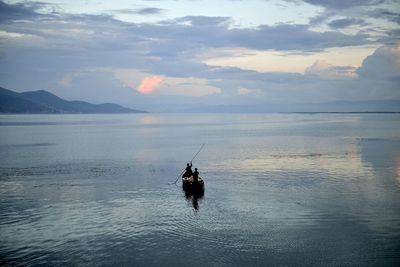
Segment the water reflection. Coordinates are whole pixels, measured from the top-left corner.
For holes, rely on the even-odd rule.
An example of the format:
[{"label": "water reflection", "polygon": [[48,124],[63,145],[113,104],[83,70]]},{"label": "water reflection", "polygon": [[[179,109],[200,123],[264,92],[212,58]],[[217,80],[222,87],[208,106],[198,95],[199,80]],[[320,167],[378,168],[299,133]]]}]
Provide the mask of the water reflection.
[{"label": "water reflection", "polygon": [[191,203],[192,207],[193,205],[194,210],[198,211],[199,209],[199,202],[200,200],[200,203],[204,196],[204,190],[196,191],[189,190],[185,190],[183,189],[184,194],[185,192],[185,197],[188,203]]},{"label": "water reflection", "polygon": [[144,125],[152,125],[157,124],[161,122],[161,118],[156,116],[144,116],[139,119],[139,124]]},{"label": "water reflection", "polygon": [[397,186],[400,186],[400,140],[396,139],[390,139],[366,138],[360,140],[360,144],[362,160],[365,164],[371,168],[375,172],[377,176],[393,177],[396,182]]}]

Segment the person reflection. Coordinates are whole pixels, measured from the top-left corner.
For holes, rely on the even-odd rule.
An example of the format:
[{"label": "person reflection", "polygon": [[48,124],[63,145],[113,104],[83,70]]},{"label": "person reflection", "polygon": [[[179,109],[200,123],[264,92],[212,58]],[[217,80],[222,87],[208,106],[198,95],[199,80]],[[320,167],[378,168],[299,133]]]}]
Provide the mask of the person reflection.
[{"label": "person reflection", "polygon": [[194,195],[193,197],[192,195],[192,205],[195,210],[198,210],[199,209],[198,198],[198,197]]},{"label": "person reflection", "polygon": [[186,200],[191,202],[192,206],[196,211],[199,210],[199,200],[201,200],[203,198],[204,194],[204,192],[191,192],[186,191],[185,194]]}]

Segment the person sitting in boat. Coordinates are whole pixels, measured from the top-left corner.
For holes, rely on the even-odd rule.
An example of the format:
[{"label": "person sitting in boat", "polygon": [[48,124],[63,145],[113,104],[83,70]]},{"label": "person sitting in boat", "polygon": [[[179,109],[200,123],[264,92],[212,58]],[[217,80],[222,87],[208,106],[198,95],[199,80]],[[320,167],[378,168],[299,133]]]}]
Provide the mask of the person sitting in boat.
[{"label": "person sitting in boat", "polygon": [[192,175],[193,175],[193,183],[198,183],[198,182],[199,173],[196,167],[195,170]]},{"label": "person sitting in boat", "polygon": [[192,162],[188,163],[187,164],[187,168],[186,166],[185,173],[181,176],[184,177],[188,177],[192,176],[193,172],[191,168],[192,166]]}]

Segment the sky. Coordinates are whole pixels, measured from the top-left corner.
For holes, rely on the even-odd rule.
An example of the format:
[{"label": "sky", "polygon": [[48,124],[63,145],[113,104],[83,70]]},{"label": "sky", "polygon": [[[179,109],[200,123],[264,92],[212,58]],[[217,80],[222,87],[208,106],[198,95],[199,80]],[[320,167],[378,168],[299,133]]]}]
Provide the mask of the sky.
[{"label": "sky", "polygon": [[249,106],[305,104],[348,101],[352,102],[376,100],[400,100],[400,2],[395,0],[221,0],[139,0],[135,1],[121,0],[108,1],[96,0],[42,0],[38,1],[0,1],[0,86],[17,91],[46,90],[69,100],[82,100],[94,103],[117,103],[128,107],[146,109],[152,111],[175,111],[189,107],[232,106]]}]

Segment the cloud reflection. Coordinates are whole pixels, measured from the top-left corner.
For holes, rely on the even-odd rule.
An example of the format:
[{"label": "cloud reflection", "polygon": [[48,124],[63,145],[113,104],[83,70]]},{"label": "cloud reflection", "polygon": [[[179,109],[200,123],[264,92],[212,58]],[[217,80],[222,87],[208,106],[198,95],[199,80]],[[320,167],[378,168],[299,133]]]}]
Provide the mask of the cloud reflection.
[{"label": "cloud reflection", "polygon": [[157,124],[161,122],[161,118],[156,116],[144,116],[139,119],[139,124],[144,125],[152,125]]}]

